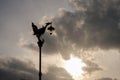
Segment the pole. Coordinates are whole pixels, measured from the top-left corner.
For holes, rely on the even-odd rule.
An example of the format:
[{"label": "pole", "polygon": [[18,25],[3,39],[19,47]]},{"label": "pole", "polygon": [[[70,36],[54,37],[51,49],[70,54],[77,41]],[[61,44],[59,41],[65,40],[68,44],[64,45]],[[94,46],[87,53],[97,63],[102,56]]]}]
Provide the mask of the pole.
[{"label": "pole", "polygon": [[38,37],[38,42],[37,42],[39,49],[39,75],[38,73],[39,77],[39,80],[43,80],[41,78],[41,48],[42,48],[41,44],[41,40],[36,34],[37,39]]},{"label": "pole", "polygon": [[[42,61],[41,63],[42,59],[40,58],[42,58],[41,53],[41,49],[43,45],[44,41],[44,39],[41,39],[41,37],[44,33],[48,25],[51,25],[48,29],[48,30],[52,32],[54,29],[55,31],[54,27],[52,27],[52,22],[49,22],[45,24],[47,25],[39,29],[38,29],[36,25],[32,22],[32,26],[34,34],[32,35],[36,35],[36,36],[38,40],[37,44],[38,42],[39,51],[39,80],[42,80],[42,76],[41,65]],[[52,34],[51,32],[50,35]]]},{"label": "pole", "polygon": [[42,73],[41,68],[41,63],[42,59],[41,52],[42,44],[43,44],[41,40],[39,38],[38,42],[39,52],[39,80],[42,80],[42,76],[41,78],[42,74],[41,71]]},{"label": "pole", "polygon": [[41,54],[41,47],[39,47],[39,80],[42,80],[41,76],[42,78],[41,74],[42,75],[41,71],[42,73],[41,68],[41,59],[42,61],[41,57],[42,59]]}]

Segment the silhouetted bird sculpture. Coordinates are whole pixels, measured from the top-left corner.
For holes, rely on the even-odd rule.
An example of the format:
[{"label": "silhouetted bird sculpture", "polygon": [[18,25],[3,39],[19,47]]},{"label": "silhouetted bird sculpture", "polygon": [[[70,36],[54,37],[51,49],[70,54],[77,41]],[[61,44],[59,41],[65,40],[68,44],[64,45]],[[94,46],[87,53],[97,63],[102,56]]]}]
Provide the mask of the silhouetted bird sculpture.
[{"label": "silhouetted bird sculpture", "polygon": [[[52,33],[53,30],[55,30],[55,28],[52,26],[52,22],[48,22],[48,23],[47,22],[45,26],[42,26],[43,27],[38,29],[38,27],[32,22],[33,35],[36,35],[37,38],[38,38],[38,42],[37,43],[38,43],[38,47],[39,47],[39,53],[40,53],[40,55],[39,55],[39,80],[41,80],[41,75],[42,75],[42,72],[41,72],[41,49],[45,41],[44,41],[44,39],[42,39],[42,37],[41,37],[45,33],[46,28],[47,28],[47,30],[49,30],[50,31],[50,36]],[[49,26],[49,27],[48,26]],[[48,28],[47,27],[48,27]]]},{"label": "silhouetted bird sculpture", "polygon": [[32,22],[33,33],[34,31],[33,35],[36,35],[38,38],[38,40],[41,40],[39,39],[41,36],[42,35],[44,34],[46,29],[48,25],[52,24],[52,22],[45,23],[47,24],[45,26],[41,26],[43,27],[38,29],[36,25]]}]

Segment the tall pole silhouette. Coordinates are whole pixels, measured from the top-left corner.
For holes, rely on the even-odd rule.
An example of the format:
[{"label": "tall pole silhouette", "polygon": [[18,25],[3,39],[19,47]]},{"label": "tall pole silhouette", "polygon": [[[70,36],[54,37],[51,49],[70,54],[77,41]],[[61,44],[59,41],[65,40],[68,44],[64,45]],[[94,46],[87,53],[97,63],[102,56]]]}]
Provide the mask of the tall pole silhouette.
[{"label": "tall pole silhouette", "polygon": [[[39,48],[39,80],[43,80],[42,79],[41,75],[42,77],[41,65],[42,64],[41,61],[42,61],[41,50],[43,46],[44,42],[44,39],[42,37],[43,34],[45,33],[46,29],[50,31],[50,35],[51,35],[53,30],[54,30],[56,29],[52,26],[52,22],[49,22],[44,25],[46,26],[41,26],[43,27],[38,29],[38,28],[32,21],[32,28],[34,33],[32,34],[35,35],[37,37],[38,41],[37,43]],[[47,29],[47,27],[48,27],[48,28]]]}]

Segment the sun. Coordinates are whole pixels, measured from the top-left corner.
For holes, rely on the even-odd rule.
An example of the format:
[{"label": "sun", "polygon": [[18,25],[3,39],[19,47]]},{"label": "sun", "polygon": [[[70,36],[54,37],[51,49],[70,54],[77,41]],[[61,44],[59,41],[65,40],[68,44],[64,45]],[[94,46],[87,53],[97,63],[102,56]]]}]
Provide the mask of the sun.
[{"label": "sun", "polygon": [[76,77],[81,76],[83,72],[82,68],[85,66],[85,63],[82,62],[82,60],[76,57],[71,57],[70,59],[65,61],[64,69],[65,67],[65,69],[71,76]]}]

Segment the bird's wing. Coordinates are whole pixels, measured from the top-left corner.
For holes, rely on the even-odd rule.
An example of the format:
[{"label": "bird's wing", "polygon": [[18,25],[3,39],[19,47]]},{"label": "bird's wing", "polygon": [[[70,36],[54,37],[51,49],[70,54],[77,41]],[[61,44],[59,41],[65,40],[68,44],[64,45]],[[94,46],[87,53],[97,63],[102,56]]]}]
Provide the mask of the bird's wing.
[{"label": "bird's wing", "polygon": [[32,22],[32,26],[33,30],[38,30],[37,26],[33,23]]},{"label": "bird's wing", "polygon": [[33,22],[32,24],[32,28],[35,36],[36,32],[37,34],[38,29],[36,25],[35,26]]}]

